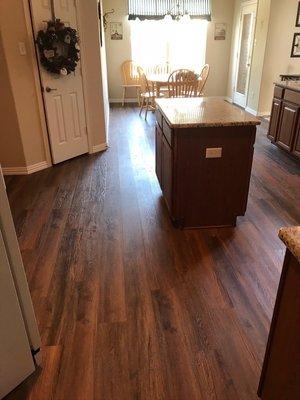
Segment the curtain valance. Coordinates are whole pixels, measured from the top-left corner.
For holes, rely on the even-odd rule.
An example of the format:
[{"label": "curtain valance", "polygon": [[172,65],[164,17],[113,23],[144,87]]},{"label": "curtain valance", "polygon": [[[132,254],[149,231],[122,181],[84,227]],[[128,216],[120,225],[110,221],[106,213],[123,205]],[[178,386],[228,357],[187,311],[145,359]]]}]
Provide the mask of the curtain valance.
[{"label": "curtain valance", "polygon": [[167,14],[171,14],[174,18],[178,13],[178,7],[181,14],[188,14],[192,18],[201,18],[209,20],[211,19],[211,0],[128,0],[128,12],[130,20],[138,18],[143,20],[144,19],[160,19],[164,18]]}]

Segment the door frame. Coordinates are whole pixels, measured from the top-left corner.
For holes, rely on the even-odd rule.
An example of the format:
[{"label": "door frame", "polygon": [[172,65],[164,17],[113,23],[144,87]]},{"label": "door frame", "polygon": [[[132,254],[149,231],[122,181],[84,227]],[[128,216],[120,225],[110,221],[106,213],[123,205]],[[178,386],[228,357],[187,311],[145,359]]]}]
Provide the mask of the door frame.
[{"label": "door frame", "polygon": [[[235,96],[237,85],[238,75],[238,71],[240,56],[240,47],[242,31],[242,20],[241,16],[243,7],[254,5],[256,6],[255,21],[253,31],[253,43],[251,51],[250,62],[250,67],[247,85],[246,101],[245,108],[244,106],[245,110],[247,107],[249,95],[249,85],[252,69],[252,65],[253,57],[255,42],[255,36],[257,20],[257,16],[258,0],[246,0],[248,1],[244,1],[240,4],[238,18],[238,30],[237,47],[237,51],[235,59],[234,86],[232,97],[232,102],[235,103]],[[241,107],[243,106],[238,105]]]},{"label": "door frame", "polygon": [[[23,0],[24,11],[25,15],[26,26],[29,38],[30,53],[33,55],[32,60],[34,75],[35,86],[38,102],[39,114],[42,128],[44,147],[45,145],[46,160],[49,168],[53,163],[51,152],[49,132],[47,122],[44,99],[42,92],[42,87],[37,48],[36,49],[33,24],[31,12],[30,0]],[[87,94],[87,86],[85,62],[85,44],[82,40],[80,44],[81,60],[81,65],[84,107],[87,128],[88,148],[88,153],[90,154],[94,153],[93,139],[90,127],[90,122],[86,110],[87,100],[86,102]],[[79,35],[81,36],[81,16],[79,10],[79,0],[74,0]]]}]

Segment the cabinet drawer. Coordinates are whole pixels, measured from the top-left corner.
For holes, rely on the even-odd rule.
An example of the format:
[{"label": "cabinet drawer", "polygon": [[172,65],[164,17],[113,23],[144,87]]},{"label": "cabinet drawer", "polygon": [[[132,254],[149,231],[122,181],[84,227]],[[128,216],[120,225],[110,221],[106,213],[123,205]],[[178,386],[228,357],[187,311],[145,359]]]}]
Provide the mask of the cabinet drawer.
[{"label": "cabinet drawer", "polygon": [[172,148],[172,130],[163,118],[163,133],[167,141]]},{"label": "cabinet drawer", "polygon": [[283,96],[284,92],[284,88],[277,86],[275,86],[274,91],[274,97],[277,98],[281,99]]},{"label": "cabinet drawer", "polygon": [[163,118],[161,113],[157,108],[155,112],[156,118],[156,120],[161,129],[162,129],[163,123]]},{"label": "cabinet drawer", "polygon": [[300,105],[300,92],[296,92],[288,89],[286,89],[284,95],[284,99],[287,101]]}]

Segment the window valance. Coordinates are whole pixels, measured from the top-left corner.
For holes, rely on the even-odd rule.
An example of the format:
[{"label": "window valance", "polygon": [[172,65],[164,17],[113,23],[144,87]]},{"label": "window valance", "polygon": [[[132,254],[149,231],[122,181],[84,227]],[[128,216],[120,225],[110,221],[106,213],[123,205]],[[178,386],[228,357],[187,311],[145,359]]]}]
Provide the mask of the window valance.
[{"label": "window valance", "polygon": [[211,19],[211,0],[128,0],[128,8],[129,20],[138,18],[142,20],[145,19],[163,19],[167,14],[171,14],[175,18],[179,9],[180,14],[188,14],[192,18],[201,18],[209,20]]}]

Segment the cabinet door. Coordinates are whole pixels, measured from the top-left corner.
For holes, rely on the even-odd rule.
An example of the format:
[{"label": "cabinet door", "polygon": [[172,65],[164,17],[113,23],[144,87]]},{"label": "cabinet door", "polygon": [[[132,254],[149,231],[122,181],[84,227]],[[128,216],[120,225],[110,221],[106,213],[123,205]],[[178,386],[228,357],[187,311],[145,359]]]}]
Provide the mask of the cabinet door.
[{"label": "cabinet door", "polygon": [[284,149],[290,151],[292,146],[293,138],[295,135],[296,126],[299,112],[299,107],[283,101],[282,106],[280,124],[277,137],[277,144]]},{"label": "cabinet door", "polygon": [[273,141],[277,140],[276,139],[278,124],[280,115],[281,105],[282,102],[279,100],[274,98],[272,108],[270,121],[268,135],[269,139],[270,139]]},{"label": "cabinet door", "polygon": [[162,188],[164,197],[166,201],[168,207],[172,215],[172,150],[164,136],[162,138]]},{"label": "cabinet door", "polygon": [[156,161],[155,159],[156,165],[156,174],[161,187],[162,189],[162,132],[157,122],[156,124],[156,132],[155,155]]},{"label": "cabinet door", "polygon": [[298,125],[296,131],[295,138],[294,142],[293,149],[292,153],[295,155],[300,158],[300,122],[299,120]]}]

